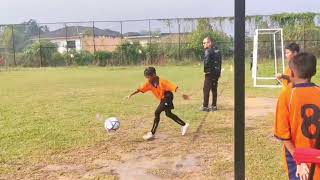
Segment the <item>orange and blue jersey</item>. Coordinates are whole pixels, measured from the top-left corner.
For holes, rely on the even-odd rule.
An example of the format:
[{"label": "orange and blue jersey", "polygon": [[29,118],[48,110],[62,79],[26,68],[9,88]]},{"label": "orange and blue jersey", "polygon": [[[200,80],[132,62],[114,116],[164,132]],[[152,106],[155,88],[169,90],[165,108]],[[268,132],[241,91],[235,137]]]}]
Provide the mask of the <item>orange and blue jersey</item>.
[{"label": "orange and blue jersey", "polygon": [[[274,134],[278,139],[285,140],[290,140],[296,148],[320,148],[315,146],[318,140],[319,142],[320,132],[320,122],[318,121],[320,118],[320,88],[312,83],[305,83],[301,84],[297,84],[290,88],[286,88],[282,91],[278,101],[276,112],[276,117],[274,129]],[[283,156],[285,163],[287,172],[290,179],[297,179],[296,175],[296,163],[293,157],[285,147],[283,147]],[[316,165],[315,171],[313,179],[320,180],[320,165]]]},{"label": "orange and blue jersey", "polygon": [[178,86],[174,84],[167,80],[159,78],[158,84],[153,84],[148,81],[142,86],[139,88],[137,89],[141,92],[144,93],[150,91],[151,91],[156,98],[161,101],[162,100],[163,100],[165,96],[165,92],[171,91],[169,92],[176,92]]}]

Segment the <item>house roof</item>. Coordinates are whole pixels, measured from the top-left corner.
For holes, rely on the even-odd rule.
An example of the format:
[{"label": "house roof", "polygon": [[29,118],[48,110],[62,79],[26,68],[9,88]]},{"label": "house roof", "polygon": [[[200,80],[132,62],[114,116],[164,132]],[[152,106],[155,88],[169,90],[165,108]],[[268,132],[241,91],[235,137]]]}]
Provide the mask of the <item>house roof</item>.
[{"label": "house roof", "polygon": [[[69,26],[67,27],[61,28],[53,31],[47,32],[43,34],[40,35],[41,39],[57,39],[66,38],[66,36],[69,38],[83,36],[87,35],[92,36],[94,31],[95,36],[99,36],[118,37],[122,35],[119,32],[110,30],[108,29],[102,29],[90,27],[80,26]],[[37,39],[39,37],[34,37],[34,39]]]},{"label": "house roof", "polygon": [[[52,31],[46,32],[40,35],[41,40],[42,39],[52,39],[50,40],[57,39],[77,39],[81,37],[79,36],[84,36],[86,35],[93,36],[93,27],[79,26],[68,26],[63,28],[62,28]],[[100,29],[95,27],[94,29],[94,33],[96,37],[102,36],[109,37],[121,37],[121,33],[119,32],[108,29]],[[150,35],[136,32],[128,32],[123,34],[124,38],[130,39],[149,38]],[[178,35],[178,33],[160,33],[159,35],[154,37],[164,37],[172,35]],[[36,36],[35,36],[30,39],[37,39],[40,37]],[[188,34],[190,33],[179,33],[182,35]]]},{"label": "house roof", "polygon": [[140,36],[143,34],[136,32],[128,32],[123,34],[124,37],[133,36]]}]

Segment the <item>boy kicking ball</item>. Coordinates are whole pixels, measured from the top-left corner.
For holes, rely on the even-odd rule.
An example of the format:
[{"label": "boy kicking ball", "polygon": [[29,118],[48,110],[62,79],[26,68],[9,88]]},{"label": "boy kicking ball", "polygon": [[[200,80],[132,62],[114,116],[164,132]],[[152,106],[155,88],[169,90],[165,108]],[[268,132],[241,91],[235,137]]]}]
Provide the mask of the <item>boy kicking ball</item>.
[{"label": "boy kicking ball", "polygon": [[[156,69],[153,67],[149,67],[144,70],[144,75],[147,80],[147,81],[143,86],[139,88],[127,97],[127,99],[129,99],[134,95],[141,92],[141,93],[145,93],[146,92],[151,91],[155,97],[159,100],[160,100],[160,103],[155,111],[155,116],[153,126],[150,132],[143,136],[144,141],[145,140],[149,140],[154,138],[155,136],[156,131],[160,121],[160,115],[164,110],[166,115],[166,116],[170,118],[174,121],[181,126],[182,135],[184,136],[186,133],[188,129],[189,124],[180,119],[179,117],[171,112],[172,108],[174,110],[173,97],[174,99],[173,92],[178,92],[178,86],[175,85],[169,81],[161,78],[156,74]],[[183,94],[182,95],[183,99],[188,100],[190,96]]]}]

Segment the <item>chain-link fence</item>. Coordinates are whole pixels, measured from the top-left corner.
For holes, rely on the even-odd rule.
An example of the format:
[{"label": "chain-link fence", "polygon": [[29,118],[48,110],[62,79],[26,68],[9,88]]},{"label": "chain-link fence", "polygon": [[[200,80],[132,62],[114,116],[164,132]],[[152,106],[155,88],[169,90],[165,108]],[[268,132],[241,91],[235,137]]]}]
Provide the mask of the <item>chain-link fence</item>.
[{"label": "chain-link fence", "polygon": [[[183,18],[178,19],[153,19],[118,21],[70,22],[54,23],[38,23],[33,20],[20,24],[4,25],[0,25],[0,67],[19,66],[35,67],[52,66],[88,65],[92,64],[102,66],[109,65],[154,64],[163,64],[174,62],[196,61],[201,59],[203,53],[202,44],[202,38],[209,35],[214,37],[216,46],[221,50],[224,59],[230,59],[233,55],[233,35],[234,29],[233,22],[233,18]],[[311,52],[319,56],[320,35],[320,31],[319,27],[305,23],[295,24],[291,24],[294,28],[273,22],[267,17],[260,18],[258,23],[257,16],[247,20],[247,33],[246,53],[248,58],[252,52],[253,46],[253,38],[254,30],[260,28],[284,28],[284,44],[295,42],[300,44],[303,50]],[[272,47],[273,40],[269,37],[259,38],[261,52],[259,54],[267,59],[271,58]]]}]

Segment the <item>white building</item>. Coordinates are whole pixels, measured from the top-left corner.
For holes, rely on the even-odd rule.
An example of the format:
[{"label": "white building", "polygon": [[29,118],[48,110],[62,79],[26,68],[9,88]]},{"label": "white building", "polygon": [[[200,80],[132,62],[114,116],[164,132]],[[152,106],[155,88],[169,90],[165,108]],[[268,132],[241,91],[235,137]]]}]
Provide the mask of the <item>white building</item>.
[{"label": "white building", "polygon": [[[91,47],[86,47],[89,46],[93,46],[92,43],[88,43],[88,39],[92,39],[93,42],[93,37],[108,37],[113,38],[120,37],[120,33],[115,31],[107,30],[109,29],[103,30],[98,28],[79,26],[69,26],[42,34],[40,36],[41,41],[42,40],[48,40],[51,42],[56,44],[58,48],[58,52],[63,53],[64,53],[71,50],[76,50],[76,51],[92,49]],[[39,37],[34,37],[33,40],[39,40]],[[96,36],[93,36],[93,32],[94,34]]]}]

